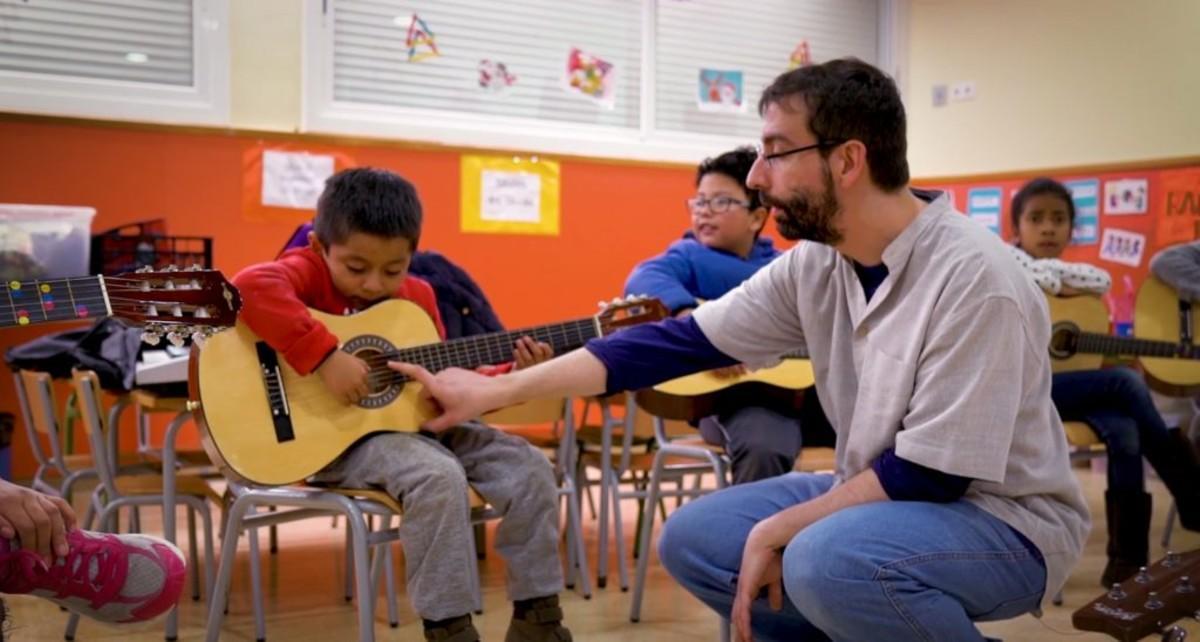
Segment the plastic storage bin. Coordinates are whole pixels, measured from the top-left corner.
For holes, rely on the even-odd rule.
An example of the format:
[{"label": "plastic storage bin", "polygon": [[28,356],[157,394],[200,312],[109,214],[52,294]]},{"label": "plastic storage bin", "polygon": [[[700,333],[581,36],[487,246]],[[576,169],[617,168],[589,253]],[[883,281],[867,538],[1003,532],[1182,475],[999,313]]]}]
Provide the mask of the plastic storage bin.
[{"label": "plastic storage bin", "polygon": [[96,210],[90,207],[0,204],[0,282],[80,276],[88,275],[91,226]]}]

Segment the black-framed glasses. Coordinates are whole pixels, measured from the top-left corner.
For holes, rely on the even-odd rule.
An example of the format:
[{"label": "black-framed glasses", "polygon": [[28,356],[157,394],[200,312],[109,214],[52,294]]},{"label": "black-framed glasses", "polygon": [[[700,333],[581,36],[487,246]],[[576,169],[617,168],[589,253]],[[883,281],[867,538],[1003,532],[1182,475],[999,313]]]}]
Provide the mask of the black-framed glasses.
[{"label": "black-framed glasses", "polygon": [[707,208],[711,212],[715,214],[720,214],[728,211],[734,206],[740,206],[748,209],[751,203],[728,196],[717,196],[710,199],[706,199],[702,197],[695,197],[687,199],[686,204],[689,211],[693,214],[700,212]]},{"label": "black-framed glasses", "polygon": [[759,158],[768,164],[768,166],[773,166],[775,160],[792,155],[811,150],[827,148],[837,146],[847,141],[843,140],[830,140],[828,141],[820,141],[816,143],[775,153],[767,154],[761,142],[756,144],[755,148]]}]

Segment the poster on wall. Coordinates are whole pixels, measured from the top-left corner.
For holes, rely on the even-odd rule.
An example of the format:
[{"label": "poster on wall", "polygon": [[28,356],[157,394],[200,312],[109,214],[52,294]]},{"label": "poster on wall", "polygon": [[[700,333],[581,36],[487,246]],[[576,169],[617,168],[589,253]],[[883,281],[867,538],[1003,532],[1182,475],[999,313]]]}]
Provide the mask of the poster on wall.
[{"label": "poster on wall", "polygon": [[1002,188],[998,187],[981,187],[968,189],[967,212],[968,217],[984,225],[998,235],[1001,234]]},{"label": "poster on wall", "polygon": [[332,155],[274,150],[263,150],[262,155],[261,202],[263,206],[283,207],[295,209],[314,210],[326,180],[334,173],[335,160]]},{"label": "poster on wall", "polygon": [[615,80],[616,70],[613,64],[599,57],[576,48],[571,48],[566,58],[564,82],[567,92],[589,99],[597,105],[606,109],[612,109],[615,105],[616,84]]},{"label": "poster on wall", "polygon": [[558,163],[537,158],[503,157],[464,155],[461,159],[461,228],[465,232],[543,235],[557,236],[559,232],[559,204],[560,184]]},{"label": "poster on wall", "polygon": [[480,88],[495,94],[500,94],[504,93],[517,82],[517,77],[511,73],[505,63],[488,59],[481,59],[478,68],[478,84]]},{"label": "poster on wall", "polygon": [[1148,180],[1144,178],[1127,178],[1116,180],[1109,180],[1104,182],[1104,215],[1119,215],[1146,214],[1148,206]]},{"label": "poster on wall", "polygon": [[697,106],[702,111],[710,112],[743,113],[746,109],[743,90],[743,72],[739,70],[731,70],[700,68],[697,97]]},{"label": "poster on wall", "polygon": [[1189,242],[1200,238],[1200,166],[1180,169],[1165,170],[1160,173],[1158,183],[1161,194],[1156,201],[1162,204],[1162,213],[1158,216],[1155,242],[1160,248],[1179,243]]},{"label": "poster on wall", "polygon": [[1099,179],[1090,178],[1063,182],[1064,186],[1071,192],[1076,212],[1075,222],[1073,227],[1071,245],[1095,245],[1100,239],[1099,210],[1100,186]]},{"label": "poster on wall", "polygon": [[790,70],[811,65],[813,63],[809,43],[805,40],[800,40],[794,48],[789,57],[787,69]]},{"label": "poster on wall", "polygon": [[1103,232],[1100,248],[1100,259],[1136,268],[1141,265],[1146,243],[1146,237],[1142,234],[1134,232],[1112,228],[1106,228]]},{"label": "poster on wall", "polygon": [[413,12],[405,40],[405,45],[408,49],[407,54],[407,62],[414,63],[441,55],[436,43],[436,36],[429,28],[425,21]]}]

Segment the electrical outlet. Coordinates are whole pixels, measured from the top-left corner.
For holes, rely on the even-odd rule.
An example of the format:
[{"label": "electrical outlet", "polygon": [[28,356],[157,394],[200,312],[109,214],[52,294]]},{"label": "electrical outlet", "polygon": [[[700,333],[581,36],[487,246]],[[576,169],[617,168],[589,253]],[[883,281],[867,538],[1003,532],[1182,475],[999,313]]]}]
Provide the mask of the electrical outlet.
[{"label": "electrical outlet", "polygon": [[976,88],[973,81],[966,81],[953,84],[950,90],[950,100],[957,102],[974,100],[976,96]]},{"label": "electrical outlet", "polygon": [[932,87],[932,105],[935,107],[941,107],[947,104],[948,89],[945,84],[937,84]]}]

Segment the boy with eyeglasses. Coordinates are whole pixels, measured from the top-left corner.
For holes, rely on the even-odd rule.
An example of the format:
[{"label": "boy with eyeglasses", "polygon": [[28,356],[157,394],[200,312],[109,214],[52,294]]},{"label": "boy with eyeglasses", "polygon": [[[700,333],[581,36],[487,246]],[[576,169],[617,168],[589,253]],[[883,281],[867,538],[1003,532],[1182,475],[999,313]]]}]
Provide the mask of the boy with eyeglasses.
[{"label": "boy with eyeglasses", "polygon": [[[720,298],[781,254],[770,238],[760,236],[768,214],[755,190],[746,187],[746,179],[757,156],[753,148],[743,147],[704,160],[697,168],[695,194],[685,202],[691,217],[691,229],[668,247],[667,251],[637,265],[626,282],[625,293],[659,297],[676,317],[687,316],[702,301]],[[728,414],[704,418],[697,427],[708,443],[724,447],[731,457],[734,484],[769,478],[791,471],[802,444],[801,423],[824,430],[832,445],[832,435],[811,389],[805,400],[805,418],[802,422],[764,407],[746,406]],[[715,371],[721,376],[733,376],[745,371],[740,365]],[[814,420],[807,421],[811,409]]]}]

